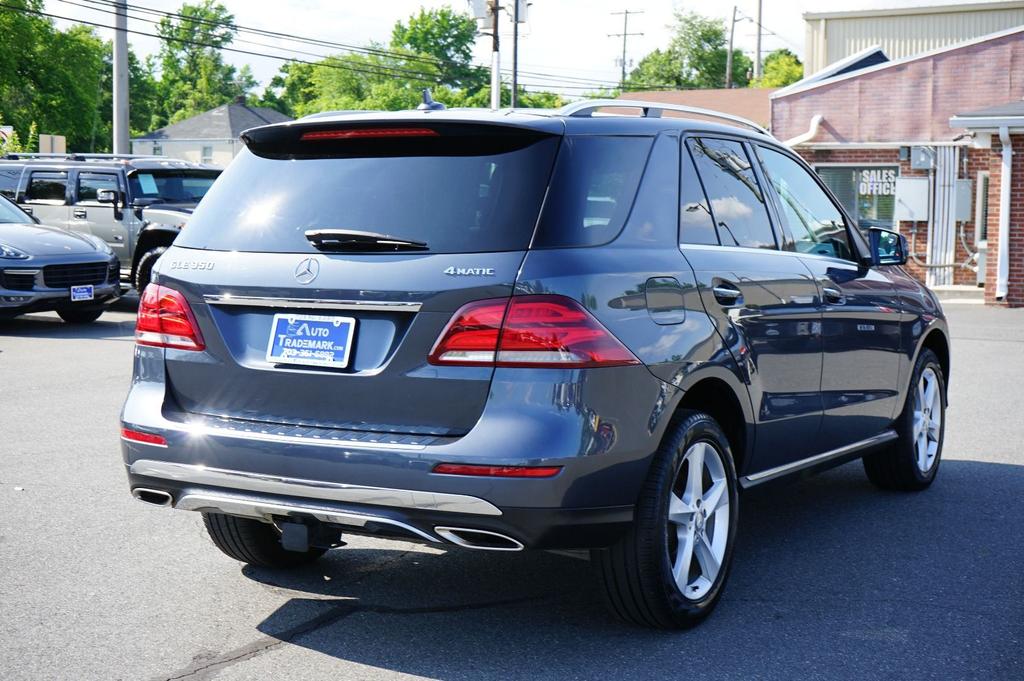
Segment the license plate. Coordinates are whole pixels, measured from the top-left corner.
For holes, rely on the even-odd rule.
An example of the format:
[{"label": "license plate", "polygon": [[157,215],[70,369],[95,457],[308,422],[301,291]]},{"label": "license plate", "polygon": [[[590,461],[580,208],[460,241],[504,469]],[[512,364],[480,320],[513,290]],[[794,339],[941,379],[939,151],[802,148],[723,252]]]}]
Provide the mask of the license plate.
[{"label": "license plate", "polygon": [[348,317],[315,315],[275,314],[268,343],[266,358],[269,363],[307,365],[338,368],[343,368],[348,365],[355,325],[355,319]]},{"label": "license plate", "polygon": [[94,285],[80,285],[78,286],[72,286],[70,290],[71,301],[73,302],[86,301],[94,300]]}]

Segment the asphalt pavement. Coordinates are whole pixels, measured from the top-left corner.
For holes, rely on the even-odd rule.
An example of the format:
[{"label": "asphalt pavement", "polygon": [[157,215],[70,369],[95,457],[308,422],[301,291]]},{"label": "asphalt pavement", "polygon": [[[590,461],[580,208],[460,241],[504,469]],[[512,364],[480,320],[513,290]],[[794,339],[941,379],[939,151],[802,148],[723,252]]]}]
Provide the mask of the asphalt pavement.
[{"label": "asphalt pavement", "polygon": [[64,325],[54,314],[38,314],[0,323],[0,679],[547,679],[1024,679],[1024,338],[1024,311],[949,304],[953,340],[953,373],[944,457],[936,484],[921,494],[876,491],[855,462],[805,481],[742,498],[740,531],[731,580],[716,612],[699,629],[669,633],[624,626],[605,614],[587,560],[549,553],[497,554],[358,538],[312,567],[291,574],[245,567],[217,552],[205,535],[199,515],[145,506],[130,497],[118,446],[118,413],[130,379],[134,315],[128,303],[91,326]]}]

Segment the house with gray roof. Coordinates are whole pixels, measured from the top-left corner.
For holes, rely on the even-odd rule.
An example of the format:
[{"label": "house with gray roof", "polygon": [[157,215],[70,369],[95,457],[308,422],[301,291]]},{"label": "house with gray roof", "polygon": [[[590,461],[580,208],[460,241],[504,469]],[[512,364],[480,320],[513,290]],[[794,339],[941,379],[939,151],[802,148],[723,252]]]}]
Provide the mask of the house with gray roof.
[{"label": "house with gray roof", "polygon": [[233,102],[132,139],[132,154],[155,155],[195,162],[226,166],[243,147],[239,136],[244,130],[258,126],[292,120],[289,116],[270,108],[247,106],[244,97],[239,97]]}]

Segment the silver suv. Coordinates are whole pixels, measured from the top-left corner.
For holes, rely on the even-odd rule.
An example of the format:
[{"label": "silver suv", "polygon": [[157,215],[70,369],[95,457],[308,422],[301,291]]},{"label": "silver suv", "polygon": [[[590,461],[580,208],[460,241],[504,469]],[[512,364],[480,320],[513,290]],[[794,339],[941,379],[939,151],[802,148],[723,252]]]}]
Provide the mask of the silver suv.
[{"label": "silver suv", "polygon": [[149,282],[153,265],[174,240],[198,203],[221,172],[219,168],[161,157],[121,156],[102,154],[10,154],[0,159],[0,192],[43,223],[97,236],[106,242],[121,262],[121,279],[141,291]]}]

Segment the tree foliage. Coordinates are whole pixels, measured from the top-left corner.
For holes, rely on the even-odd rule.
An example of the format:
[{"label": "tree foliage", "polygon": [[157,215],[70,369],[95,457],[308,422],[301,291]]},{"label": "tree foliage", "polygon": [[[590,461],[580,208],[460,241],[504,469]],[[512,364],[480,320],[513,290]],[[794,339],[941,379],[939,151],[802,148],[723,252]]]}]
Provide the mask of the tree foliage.
[{"label": "tree foliage", "polygon": [[762,77],[751,84],[757,87],[784,87],[803,78],[804,69],[802,63],[796,55],[788,49],[782,48],[773,51],[766,56],[764,60]]},{"label": "tree foliage", "polygon": [[[720,19],[705,17],[693,12],[679,10],[675,14],[670,44],[665,49],[656,49],[644,57],[630,74],[625,84],[627,90],[678,88],[683,89],[706,88],[720,88],[725,86],[728,51],[725,23]],[[742,87],[748,84],[752,62],[739,50],[734,48],[732,70],[734,87]]]}]

